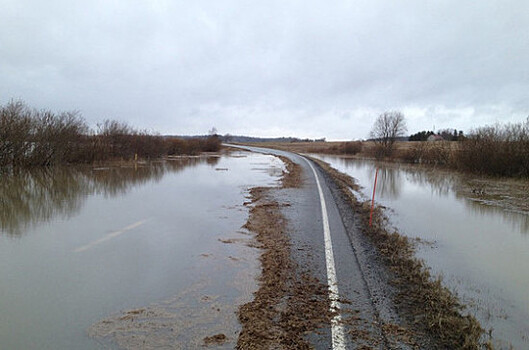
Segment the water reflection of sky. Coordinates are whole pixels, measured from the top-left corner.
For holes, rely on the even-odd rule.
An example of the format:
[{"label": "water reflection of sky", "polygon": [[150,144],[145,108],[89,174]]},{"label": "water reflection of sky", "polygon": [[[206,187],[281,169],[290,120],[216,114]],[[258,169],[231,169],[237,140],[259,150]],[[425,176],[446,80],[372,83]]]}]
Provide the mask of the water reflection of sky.
[{"label": "water reflection of sky", "polygon": [[525,271],[529,263],[529,215],[468,197],[468,178],[453,172],[395,164],[376,164],[372,161],[346,159],[334,156],[318,156],[334,167],[356,178],[361,186],[365,198],[371,198],[376,168],[379,167],[376,201],[387,207],[393,225],[403,234],[435,242],[435,250],[428,246],[421,247],[417,253],[435,272],[444,276],[447,284],[456,290],[463,300],[474,305],[473,311],[486,327],[493,327],[497,338],[511,341],[515,348],[529,348],[529,274]]}]

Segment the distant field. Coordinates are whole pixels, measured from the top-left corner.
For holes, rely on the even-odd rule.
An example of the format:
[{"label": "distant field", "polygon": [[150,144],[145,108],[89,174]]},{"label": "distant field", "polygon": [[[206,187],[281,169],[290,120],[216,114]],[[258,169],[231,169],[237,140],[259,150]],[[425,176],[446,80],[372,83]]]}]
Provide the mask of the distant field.
[{"label": "distant field", "polygon": [[282,142],[261,142],[257,143],[252,143],[248,145],[270,148],[285,150],[294,152],[299,153],[337,153],[336,150],[343,145],[344,142]]},{"label": "distant field", "polygon": [[381,160],[441,166],[469,173],[499,177],[512,177],[529,179],[529,119],[524,123],[511,124],[481,127],[475,130],[474,135],[467,137],[460,141],[437,141],[433,142],[423,141],[397,141],[393,146],[393,150],[385,149],[371,141],[329,142],[274,142],[252,143],[248,145],[266,147],[302,153],[337,154],[353,157],[364,158],[376,158]]},{"label": "distant field", "polygon": [[[372,141],[356,141],[348,142],[332,141],[330,142],[272,142],[252,143],[248,145],[263,147],[285,150],[298,153],[311,153],[334,154],[342,154],[364,158],[364,157],[371,158],[375,156],[375,150],[376,144]],[[440,143],[424,142],[409,142],[397,141],[394,147],[395,149],[393,158],[398,159],[406,159],[407,154],[413,149],[421,146],[428,147],[433,144],[440,145],[453,151],[458,150],[458,142],[444,142]],[[358,144],[357,152],[347,152],[346,144]]]},{"label": "distant field", "polygon": [[393,149],[371,142],[352,141],[348,142],[299,142],[285,143],[273,142],[252,144],[265,147],[269,147],[303,153],[309,153],[338,154],[363,158],[375,158],[383,160],[407,162],[407,163],[437,165],[470,173],[500,177],[513,177],[529,179],[529,118],[524,122],[509,124],[498,124],[491,126],[484,126],[473,130],[471,134],[458,141],[414,142],[398,141],[393,145]]}]

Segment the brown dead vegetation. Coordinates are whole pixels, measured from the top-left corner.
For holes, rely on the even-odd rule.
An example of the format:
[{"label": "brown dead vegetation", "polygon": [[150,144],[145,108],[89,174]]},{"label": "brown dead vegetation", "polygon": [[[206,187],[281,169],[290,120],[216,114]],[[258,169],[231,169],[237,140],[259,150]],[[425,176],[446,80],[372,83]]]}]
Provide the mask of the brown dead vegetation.
[{"label": "brown dead vegetation", "polygon": [[[369,226],[370,202],[359,202],[349,189],[354,189],[354,182],[347,180],[348,176],[332,168],[326,163],[313,159],[317,164],[329,173],[341,190],[344,197],[350,202],[360,221],[363,233],[369,237],[378,250],[394,277],[391,282],[396,286],[399,292],[396,301],[400,312],[408,322],[412,329],[428,334],[436,339],[442,347],[452,349],[473,349],[490,348],[490,344],[483,344],[481,338],[484,332],[480,324],[473,316],[464,314],[464,306],[460,304],[456,296],[444,287],[440,278],[432,276],[422,261],[415,257],[413,243],[406,237],[390,229],[385,215],[382,208],[377,206],[373,218],[373,225]],[[405,332],[397,329],[398,332]]]},{"label": "brown dead vegetation", "polygon": [[215,335],[206,337],[204,339],[204,343],[206,346],[213,345],[219,345],[225,343],[227,340],[227,338],[225,334],[221,333]]},{"label": "brown dead vegetation", "polygon": [[291,161],[286,157],[282,156],[278,156],[284,163],[286,167],[286,172],[284,172],[282,179],[282,188],[293,188],[300,187],[302,182],[301,173],[301,167]]},{"label": "brown dead vegetation", "polygon": [[153,159],[168,155],[191,155],[203,152],[215,152],[221,149],[221,140],[215,135],[209,137],[183,139],[172,137],[166,137],[143,130],[137,130],[126,123],[113,120],[106,120],[98,124],[96,129],[91,129],[78,112],[63,112],[57,113],[46,110],[39,110],[31,109],[21,101],[13,101],[4,106],[0,105],[0,168],[11,167],[24,167],[47,166],[62,164],[92,163],[112,160]]},{"label": "brown dead vegetation", "polygon": [[391,145],[391,152],[387,152],[386,147],[382,147],[374,141],[330,142],[296,142],[292,143],[280,142],[260,143],[259,146],[285,150],[298,153],[341,154],[361,158],[374,158],[382,160],[441,166],[469,173],[498,177],[508,177],[529,178],[529,117],[526,121],[517,123],[492,125],[475,128],[468,136],[456,141],[437,141],[433,142],[423,141],[412,142],[398,141]]},{"label": "brown dead vegetation", "polygon": [[455,166],[459,169],[471,172],[495,176],[507,176],[529,178],[529,116],[524,123],[503,124],[499,124],[481,127],[472,131],[472,136],[467,139],[462,143],[460,152],[457,154]]},{"label": "brown dead vegetation", "polygon": [[[261,273],[259,280],[259,288],[254,294],[254,300],[240,307],[238,316],[242,327],[236,349],[309,349],[310,345],[305,336],[330,323],[333,314],[330,310],[330,303],[327,287],[308,273],[300,271],[290,256],[290,239],[286,230],[287,224],[280,210],[281,204],[271,198],[270,194],[271,188],[252,188],[250,192],[252,204],[249,218],[245,227],[254,233],[258,246],[263,251],[260,257]],[[288,172],[284,174],[283,187],[297,187],[301,185],[301,168],[284,157]]]},{"label": "brown dead vegetation", "polygon": [[249,144],[246,145],[255,146],[284,150],[296,153],[309,153],[330,154],[351,155],[361,154],[365,143],[359,141],[337,142],[329,142],[318,141],[314,142],[294,142],[290,143],[286,142],[264,142]]}]

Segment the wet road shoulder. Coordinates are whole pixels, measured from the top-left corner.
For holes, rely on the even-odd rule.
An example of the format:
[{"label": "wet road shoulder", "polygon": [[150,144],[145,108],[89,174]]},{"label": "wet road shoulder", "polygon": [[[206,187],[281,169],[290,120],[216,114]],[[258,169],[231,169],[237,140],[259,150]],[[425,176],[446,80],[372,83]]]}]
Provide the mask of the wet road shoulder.
[{"label": "wet road shoulder", "polygon": [[[330,298],[333,303],[332,308],[339,313],[321,334],[308,335],[314,348],[350,349],[362,346],[379,349],[392,348],[406,348],[406,345],[393,342],[391,347],[382,329],[381,315],[380,306],[384,306],[383,316],[393,323],[397,318],[388,305],[379,301],[385,299],[386,288],[378,288],[372,291],[373,286],[368,284],[361,263],[367,263],[365,259],[358,258],[354,242],[350,238],[352,217],[343,217],[335,197],[328,184],[328,179],[321,170],[304,157],[287,152],[249,147],[248,150],[286,157],[303,168],[303,187],[279,191],[275,194],[280,201],[288,201],[289,205],[281,209],[289,224],[289,233],[292,244],[291,254],[296,263],[315,277],[328,284]],[[382,278],[372,280],[370,284],[381,283]],[[369,270],[378,269],[370,261]],[[329,227],[326,247],[325,228]],[[329,253],[331,248],[333,253],[330,260]],[[321,210],[323,204],[326,210]]]}]

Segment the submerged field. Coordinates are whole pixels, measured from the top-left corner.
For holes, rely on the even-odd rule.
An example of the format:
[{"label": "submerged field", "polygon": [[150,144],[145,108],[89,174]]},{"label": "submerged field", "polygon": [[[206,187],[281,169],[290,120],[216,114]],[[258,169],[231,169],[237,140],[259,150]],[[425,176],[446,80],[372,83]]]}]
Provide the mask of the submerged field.
[{"label": "submerged field", "polygon": [[[288,256],[288,240],[282,234],[285,228],[279,208],[291,206],[266,197],[266,187],[279,187],[286,163],[291,176],[283,177],[282,188],[298,188],[304,175],[285,159],[242,151],[232,151],[201,157],[174,157],[165,161],[116,164],[102,167],[60,167],[3,173],[0,189],[0,278],[5,281],[0,288],[0,307],[9,316],[0,321],[0,347],[15,348],[93,349],[119,346],[123,348],[196,347],[211,345],[224,348],[244,347],[266,338],[274,343],[306,344],[305,334],[330,323],[325,285],[310,278],[300,284]],[[498,349],[528,347],[529,309],[525,291],[529,290],[529,280],[523,269],[529,262],[529,221],[527,181],[481,178],[439,169],[393,163],[380,163],[333,155],[315,155],[357,180],[359,201],[367,200],[371,194],[375,169],[380,168],[376,202],[384,208],[392,226],[415,243],[418,255],[468,307],[464,312],[476,316]],[[321,301],[312,308],[304,308],[307,297]],[[263,323],[263,314],[280,323]],[[291,286],[310,286],[299,290]],[[276,327],[282,331],[266,333]],[[281,302],[287,294],[289,303]]]},{"label": "submerged field", "polygon": [[529,288],[529,279],[523,267],[529,265],[529,213],[526,206],[529,200],[526,181],[478,178],[449,171],[415,166],[384,163],[326,155],[315,155],[333,167],[355,178],[361,187],[360,196],[365,200],[371,197],[376,168],[379,167],[376,202],[386,208],[385,212],[390,217],[390,224],[402,234],[416,241],[418,257],[423,259],[435,275],[441,275],[444,283],[468,306],[468,312],[476,316],[484,328],[490,332],[496,349],[526,349],[529,345],[529,306],[526,295]]},{"label": "submerged field", "polygon": [[[274,157],[243,152],[234,152],[210,157],[183,158],[160,162],[124,166],[49,168],[1,175],[0,198],[0,280],[0,308],[4,316],[0,320],[0,349],[84,349],[105,348],[118,344],[125,347],[154,347],[175,342],[185,348],[201,347],[207,337],[225,334],[222,342],[226,348],[235,346],[240,328],[236,314],[238,306],[249,301],[256,286],[255,276],[258,272],[258,251],[245,244],[250,237],[242,228],[248,217],[248,208],[243,205],[250,187],[276,185],[283,168],[281,161]],[[118,333],[114,327],[125,324],[132,325]]]}]

